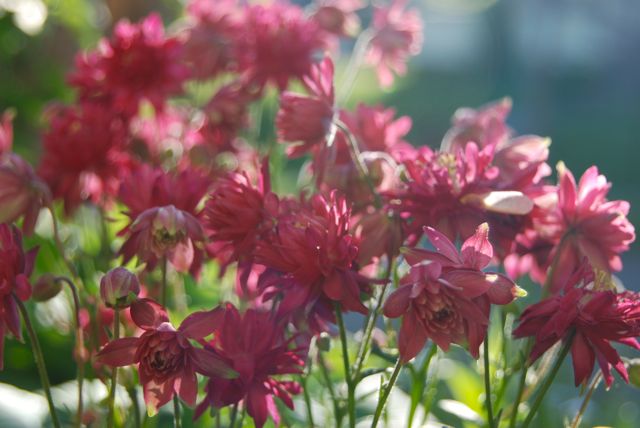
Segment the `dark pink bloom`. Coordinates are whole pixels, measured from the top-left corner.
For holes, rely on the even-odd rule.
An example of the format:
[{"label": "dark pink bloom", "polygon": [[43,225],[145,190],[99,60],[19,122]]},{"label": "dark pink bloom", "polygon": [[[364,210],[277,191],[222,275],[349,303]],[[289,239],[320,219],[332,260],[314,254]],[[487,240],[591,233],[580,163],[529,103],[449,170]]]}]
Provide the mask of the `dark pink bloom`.
[{"label": "dark pink bloom", "polygon": [[23,340],[20,322],[20,317],[15,299],[26,300],[30,298],[32,290],[29,278],[32,272],[38,248],[32,249],[25,253],[22,244],[22,235],[16,227],[5,224],[0,224],[0,370],[3,370],[4,342],[5,334],[10,333],[19,340]]},{"label": "dark pink bloom", "polygon": [[196,419],[209,407],[219,408],[243,401],[248,414],[253,418],[256,427],[262,428],[269,415],[278,426],[280,418],[273,397],[280,398],[289,408],[293,409],[291,394],[300,393],[300,387],[296,382],[279,380],[276,376],[302,373],[306,349],[292,346],[292,339],[286,341],[283,337],[284,333],[282,325],[277,323],[268,312],[261,312],[251,309],[242,314],[231,304],[227,304],[223,320],[216,332],[213,340],[205,349],[210,350],[238,373],[237,379],[224,379],[218,376],[211,377],[205,389],[207,394],[203,402],[198,405],[195,414]]},{"label": "dark pink bloom", "polygon": [[351,37],[357,34],[360,28],[360,21],[357,15],[356,11],[364,7],[363,0],[317,0],[310,18],[316,22],[319,27],[331,34],[342,37]]},{"label": "dark pink bloom", "polygon": [[397,256],[404,239],[404,235],[400,218],[386,207],[382,209],[370,207],[367,210],[354,217],[355,224],[354,229],[354,233],[359,241],[359,252],[357,261],[360,266],[365,266],[386,255],[389,261]]},{"label": "dark pink bloom", "polygon": [[622,270],[621,253],[628,250],[630,245],[635,239],[634,227],[627,218],[630,206],[628,202],[620,200],[608,201],[606,196],[611,186],[607,181],[605,176],[599,174],[597,167],[593,166],[586,170],[577,185],[571,172],[561,164],[558,169],[559,180],[557,206],[541,226],[544,234],[554,240],[557,246],[554,253],[558,261],[551,284],[553,291],[558,291],[579,266],[583,257],[587,257],[594,268],[609,272]]},{"label": "dark pink bloom", "polygon": [[326,42],[323,37],[323,33],[314,21],[306,19],[301,8],[282,2],[276,2],[269,5],[252,5],[247,7],[242,25],[244,30],[238,40],[237,53],[240,71],[244,73],[247,79],[261,87],[268,83],[272,83],[282,91],[286,88],[290,79],[295,78],[299,79],[308,74],[315,57],[324,50]]},{"label": "dark pink bloom", "polygon": [[376,67],[379,80],[382,86],[390,86],[393,82],[395,74],[402,75],[406,73],[406,64],[409,56],[417,55],[421,50],[423,38],[422,31],[422,22],[417,9],[405,10],[407,0],[393,0],[389,6],[374,6],[374,12],[372,24],[373,33],[366,59],[368,63]]},{"label": "dark pink bloom", "polygon": [[79,55],[76,59],[76,71],[69,78],[70,83],[79,89],[81,99],[108,99],[114,108],[131,116],[137,113],[140,101],[145,100],[150,102],[158,109],[162,108],[167,97],[182,92],[182,84],[189,74],[189,70],[180,60],[183,48],[177,38],[165,36],[162,20],[155,12],[139,23],[133,24],[127,21],[121,21],[116,24],[111,40],[102,39],[95,51]]},{"label": "dark pink bloom", "polygon": [[142,212],[128,228],[119,233],[127,236],[119,252],[123,257],[123,263],[126,263],[135,256],[139,257],[141,261],[146,263],[146,268],[150,270],[154,268],[158,262],[166,258],[178,271],[185,272],[189,270],[193,264],[196,245],[201,245],[204,240],[204,233],[201,225],[197,219],[187,212],[181,210],[172,205],[151,208]]},{"label": "dark pink bloom", "polygon": [[334,110],[333,63],[327,56],[320,64],[312,66],[311,73],[303,78],[303,82],[309,92],[308,96],[286,91],[280,97],[280,108],[277,114],[276,123],[279,141],[299,144],[287,148],[287,154],[291,157],[297,157],[307,152],[312,148],[323,143],[327,138],[331,138],[330,133],[335,131],[333,127]]},{"label": "dark pink bloom", "polygon": [[327,198],[316,194],[292,212],[283,209],[272,236],[267,240],[259,241],[255,251],[255,261],[282,273],[294,282],[299,292],[295,293],[288,292],[291,296],[296,295],[298,309],[314,305],[318,300],[339,302],[343,310],[367,313],[367,308],[363,305],[360,294],[366,290],[367,280],[358,274],[355,262],[358,252],[357,243],[349,231],[350,211],[344,198],[334,192]]},{"label": "dark pink bloom", "polygon": [[451,343],[468,344],[469,351],[474,358],[479,358],[479,348],[487,333],[491,304],[506,305],[518,295],[519,289],[512,280],[498,273],[485,273],[481,270],[488,265],[493,256],[493,248],[488,239],[489,228],[486,223],[478,227],[475,234],[465,241],[459,252],[446,236],[432,228],[425,227],[425,232],[436,250],[408,249],[405,253],[405,258],[411,265],[410,272],[401,279],[400,287],[389,296],[384,306],[384,315],[391,318],[403,317],[398,340],[401,359],[406,362],[415,357],[429,339],[447,352]]},{"label": "dark pink bloom", "polygon": [[47,185],[38,177],[30,164],[16,154],[8,153],[0,156],[0,223],[14,223],[18,218],[23,217],[22,230],[27,236],[32,234],[41,209],[51,202],[51,195]]},{"label": "dark pink bloom", "polygon": [[37,172],[50,187],[53,197],[63,199],[65,204],[65,211],[70,214],[82,201],[89,200],[95,203],[107,203],[117,192],[122,178],[131,168],[132,160],[125,150],[128,140],[126,123],[111,110],[97,103],[83,103],[77,106],[57,108],[51,111],[52,117],[49,129],[44,136],[43,148],[44,152]]},{"label": "dark pink bloom", "polygon": [[13,128],[12,121],[13,123],[14,111],[8,110],[4,111],[0,117],[0,156],[6,153],[11,152],[13,144]]},{"label": "dark pink bloom", "polygon": [[617,351],[611,346],[611,342],[617,342],[640,350],[640,345],[636,339],[640,334],[640,295],[630,292],[619,293],[583,288],[572,288],[563,295],[558,294],[528,307],[521,315],[518,327],[513,331],[514,337],[535,337],[535,344],[529,357],[530,362],[535,361],[557,342],[571,340],[571,351],[576,386],[586,382],[590,376],[596,360],[601,370],[608,388],[613,383],[612,367],[628,382],[627,370]]},{"label": "dark pink bloom", "polygon": [[116,308],[123,308],[128,307],[136,300],[140,290],[140,284],[136,275],[123,267],[117,267],[107,272],[100,281],[100,294],[102,301],[107,307]]},{"label": "dark pink bloom", "polygon": [[113,340],[101,349],[97,356],[98,361],[109,366],[118,367],[137,364],[140,381],[143,387],[145,400],[149,414],[153,415],[176,394],[190,406],[194,406],[197,394],[197,379],[196,372],[209,376],[217,376],[225,378],[233,378],[235,373],[226,362],[211,351],[193,346],[189,340],[200,341],[214,332],[220,325],[224,316],[224,309],[218,308],[208,311],[195,312],[188,316],[176,330],[172,325],[164,308],[150,299],[141,299],[131,305],[131,315],[134,322],[143,332],[140,337],[130,337]]}]

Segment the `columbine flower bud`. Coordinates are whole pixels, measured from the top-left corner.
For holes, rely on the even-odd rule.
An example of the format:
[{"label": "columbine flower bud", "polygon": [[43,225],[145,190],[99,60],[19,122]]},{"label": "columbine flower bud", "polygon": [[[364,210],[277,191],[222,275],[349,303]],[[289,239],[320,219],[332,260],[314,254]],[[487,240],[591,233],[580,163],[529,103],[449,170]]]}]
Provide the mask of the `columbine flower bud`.
[{"label": "columbine flower bud", "polygon": [[38,302],[43,302],[53,298],[61,291],[62,285],[60,281],[56,281],[56,276],[50,273],[46,273],[39,277],[33,286],[32,291],[32,299]]},{"label": "columbine flower bud", "polygon": [[140,284],[135,274],[122,267],[118,267],[106,273],[102,279],[100,285],[100,291],[101,297],[106,306],[113,308],[125,308],[131,305],[136,299],[140,291]]}]

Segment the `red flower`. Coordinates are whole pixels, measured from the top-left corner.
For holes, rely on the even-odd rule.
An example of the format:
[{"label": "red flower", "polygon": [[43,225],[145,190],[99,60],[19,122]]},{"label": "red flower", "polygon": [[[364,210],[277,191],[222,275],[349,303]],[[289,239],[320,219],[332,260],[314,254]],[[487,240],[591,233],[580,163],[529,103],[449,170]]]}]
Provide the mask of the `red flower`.
[{"label": "red flower", "polygon": [[219,408],[243,401],[248,413],[253,419],[256,427],[261,428],[270,415],[278,426],[279,416],[273,397],[279,397],[289,408],[294,409],[290,394],[299,394],[300,388],[296,382],[276,380],[274,376],[290,374],[302,374],[306,348],[291,348],[292,339],[284,341],[282,326],[276,323],[268,312],[259,312],[250,308],[242,316],[234,306],[227,304],[224,319],[216,331],[214,339],[206,349],[212,351],[216,356],[234,369],[238,374],[237,379],[223,379],[218,376],[211,377],[205,388],[207,394],[203,402],[198,405],[195,414],[196,419],[209,407]]},{"label": "red flower", "polygon": [[406,0],[393,0],[390,6],[374,6],[374,12],[372,26],[373,33],[366,59],[369,64],[376,66],[379,81],[382,86],[390,86],[393,82],[395,73],[401,75],[406,74],[406,63],[409,56],[418,54],[421,50],[423,38],[422,31],[422,22],[416,9],[405,10]]},{"label": "red flower", "polygon": [[23,217],[22,230],[27,236],[33,233],[40,210],[50,202],[52,196],[47,186],[36,174],[30,164],[14,153],[7,153],[0,156],[0,223],[14,223],[18,218]]},{"label": "red flower", "polygon": [[4,342],[5,335],[8,331],[19,340],[23,340],[18,309],[15,299],[26,300],[30,298],[32,290],[28,279],[32,272],[38,248],[32,249],[25,254],[22,245],[22,235],[16,227],[5,224],[0,224],[0,370],[3,370]]},{"label": "red flower", "polygon": [[303,81],[310,95],[306,96],[287,91],[282,93],[280,100],[280,108],[277,114],[276,120],[279,142],[299,143],[287,148],[287,154],[291,157],[297,157],[307,152],[315,146],[322,144],[333,130],[334,102],[334,93],[333,80],[334,68],[331,59],[327,57],[320,64],[312,66],[310,75],[304,77]]},{"label": "red flower", "polygon": [[54,108],[49,131],[44,135],[43,156],[37,173],[47,182],[55,198],[64,199],[66,213],[71,213],[83,200],[90,200],[95,203],[104,203],[117,193],[121,179],[131,167],[132,161],[124,149],[128,141],[126,123],[111,110],[95,103],[84,103],[77,106]]},{"label": "red flower", "polygon": [[535,337],[535,344],[529,357],[530,362],[535,361],[557,342],[571,340],[571,351],[576,386],[587,381],[593,370],[594,364],[597,360],[608,388],[613,383],[611,371],[612,365],[627,383],[628,375],[623,362],[615,349],[611,346],[610,342],[618,342],[640,350],[640,345],[636,338],[640,333],[640,295],[631,292],[617,293],[610,291],[601,291],[584,288],[572,288],[563,295],[556,295],[528,307],[521,315],[518,327],[512,332],[516,338]]},{"label": "red flower", "polygon": [[324,50],[325,41],[322,33],[316,23],[305,18],[302,9],[297,6],[284,3],[273,3],[268,6],[260,5],[251,5],[246,8],[243,24],[244,31],[238,41],[237,53],[240,70],[246,74],[247,79],[261,87],[268,83],[272,83],[282,90],[286,88],[290,79],[295,78],[301,79],[309,73],[314,57],[320,51]]},{"label": "red flower", "polygon": [[557,206],[541,226],[541,232],[555,241],[558,261],[551,284],[552,291],[557,291],[561,287],[580,265],[582,258],[586,256],[594,268],[609,272],[622,270],[622,264],[619,254],[629,249],[629,245],[635,240],[635,232],[633,226],[626,217],[629,211],[629,202],[620,200],[608,201],[606,196],[611,186],[607,181],[605,176],[599,174],[597,167],[593,166],[584,173],[577,185],[571,172],[561,163],[558,168],[559,180]]},{"label": "red flower", "polygon": [[481,271],[493,258],[493,249],[488,239],[488,224],[478,226],[475,234],[464,242],[460,253],[447,237],[432,228],[425,227],[425,231],[436,251],[416,249],[408,249],[405,253],[406,260],[412,265],[410,271],[401,281],[401,286],[390,295],[384,305],[384,315],[391,318],[403,317],[398,341],[401,358],[405,362],[415,357],[429,338],[446,352],[451,343],[463,344],[468,343],[469,351],[474,358],[479,358],[479,346],[486,337],[491,304],[507,305],[517,296],[519,289],[509,278],[497,273],[485,273]]},{"label": "red flower", "polygon": [[215,331],[219,326],[224,315],[222,308],[192,313],[182,323],[177,330],[170,324],[168,315],[160,305],[149,299],[141,299],[131,305],[131,315],[136,325],[145,332],[139,337],[120,338],[110,342],[100,350],[97,356],[99,362],[110,366],[117,367],[138,364],[139,379],[143,386],[145,400],[149,415],[155,415],[157,410],[178,394],[190,407],[195,405],[197,390],[197,381],[196,372],[209,376],[217,376],[230,379],[236,375],[233,370],[213,352],[193,346],[188,340],[201,340]]},{"label": "red flower", "polygon": [[112,107],[129,115],[136,115],[141,100],[148,100],[158,109],[162,108],[167,97],[181,93],[183,81],[188,77],[189,70],[180,60],[182,53],[182,47],[177,39],[165,36],[162,21],[159,15],[154,13],[136,25],[126,21],[121,21],[116,24],[111,40],[101,39],[97,50],[76,57],[76,72],[70,76],[69,80],[71,84],[79,89],[81,99],[105,99],[110,101]]}]

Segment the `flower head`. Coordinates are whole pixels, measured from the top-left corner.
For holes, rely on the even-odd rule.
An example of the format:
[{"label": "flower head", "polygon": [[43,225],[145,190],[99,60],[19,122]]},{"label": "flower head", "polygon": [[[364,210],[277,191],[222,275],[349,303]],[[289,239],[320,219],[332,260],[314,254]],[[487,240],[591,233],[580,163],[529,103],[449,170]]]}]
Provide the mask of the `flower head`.
[{"label": "flower head", "polygon": [[406,362],[415,357],[429,338],[446,352],[451,343],[463,344],[467,342],[471,356],[478,358],[480,345],[486,337],[491,304],[508,304],[518,295],[519,289],[509,278],[497,273],[484,273],[481,269],[485,268],[493,257],[493,249],[488,239],[488,224],[479,225],[474,235],[464,242],[460,253],[446,236],[432,228],[426,227],[425,231],[436,251],[416,249],[406,249],[405,256],[411,267],[409,273],[401,279],[400,287],[389,296],[384,306],[384,315],[391,318],[403,317],[399,338],[399,349],[402,360]]},{"label": "flower head", "polygon": [[30,298],[32,290],[29,278],[32,272],[37,252],[37,247],[25,253],[22,246],[22,235],[16,227],[2,223],[0,227],[0,371],[3,367],[4,345],[5,334],[8,332],[21,341],[22,335],[18,310],[15,299],[26,300]]},{"label": "flower head", "polygon": [[176,330],[169,321],[168,315],[160,305],[149,299],[140,299],[131,305],[131,315],[134,322],[143,332],[140,337],[130,337],[113,340],[101,349],[97,356],[98,361],[109,366],[118,367],[137,364],[140,381],[143,386],[145,401],[147,405],[148,413],[152,416],[177,393],[190,407],[195,405],[197,390],[197,381],[196,372],[209,376],[216,376],[224,378],[233,378],[235,373],[228,364],[211,351],[193,346],[189,340],[200,341],[214,332],[219,326],[224,314],[223,308],[191,313]]},{"label": "flower head", "polygon": [[270,415],[278,425],[279,415],[273,397],[279,397],[289,408],[293,409],[293,403],[290,395],[300,393],[300,388],[296,382],[279,380],[275,376],[302,373],[306,349],[291,346],[292,340],[285,340],[283,336],[283,327],[274,320],[268,312],[262,312],[252,309],[247,310],[244,314],[240,314],[234,306],[227,304],[223,320],[217,330],[213,340],[205,349],[210,350],[239,374],[236,379],[223,379],[219,377],[211,377],[205,389],[208,394],[196,410],[197,418],[209,407],[219,408],[243,401],[248,413],[253,419],[256,427],[261,428]]}]

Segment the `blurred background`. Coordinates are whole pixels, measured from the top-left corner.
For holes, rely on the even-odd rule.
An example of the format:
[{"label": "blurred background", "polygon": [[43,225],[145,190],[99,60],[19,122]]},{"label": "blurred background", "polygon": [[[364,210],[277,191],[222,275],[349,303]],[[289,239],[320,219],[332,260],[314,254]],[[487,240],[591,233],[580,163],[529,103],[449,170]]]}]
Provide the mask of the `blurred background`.
[{"label": "blurred background", "polygon": [[[412,116],[414,125],[408,140],[417,145],[426,144],[437,146],[448,127],[451,115],[460,106],[478,106],[507,95],[513,98],[514,107],[508,122],[520,134],[535,134],[552,137],[551,164],[563,159],[578,177],[589,165],[596,164],[614,185],[609,197],[631,200],[630,220],[640,226],[640,141],[640,1],[623,0],[412,0],[412,4],[421,10],[424,23],[424,44],[422,54],[411,61],[408,75],[399,79],[387,93],[380,89],[372,71],[361,74],[350,101],[379,102],[397,109],[398,114]],[[0,111],[10,107],[15,108],[15,150],[30,160],[37,161],[43,108],[52,101],[72,101],[73,95],[65,83],[65,74],[72,67],[74,54],[79,50],[93,47],[101,36],[109,33],[115,21],[125,17],[135,21],[153,10],[159,11],[168,24],[180,16],[183,4],[177,0],[0,0]],[[609,393],[599,389],[585,418],[585,426],[613,423],[616,427],[640,427],[640,393],[631,387],[617,381]],[[539,423],[554,426],[566,415],[573,415],[581,402],[572,383],[569,366],[565,364],[564,383],[553,387]],[[12,341],[7,342],[7,367],[23,368],[17,372],[0,372],[0,380],[28,389],[39,386],[29,349]],[[45,348],[65,356],[49,362],[53,384],[74,378],[74,369],[68,363],[71,346],[68,339],[53,332],[43,340]],[[623,257],[626,269],[619,275],[627,288],[639,290],[640,254],[636,245]],[[462,424],[461,419],[442,417],[454,425]],[[370,16],[361,16],[366,25]]]}]

